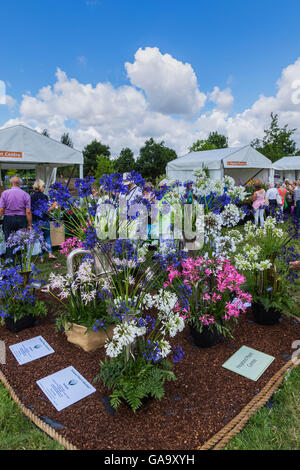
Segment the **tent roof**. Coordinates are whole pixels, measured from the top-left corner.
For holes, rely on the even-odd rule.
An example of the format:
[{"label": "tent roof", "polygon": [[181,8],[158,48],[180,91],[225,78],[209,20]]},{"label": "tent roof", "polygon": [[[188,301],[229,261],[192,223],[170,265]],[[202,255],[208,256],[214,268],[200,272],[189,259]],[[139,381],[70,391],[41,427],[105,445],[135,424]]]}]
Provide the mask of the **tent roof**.
[{"label": "tent roof", "polygon": [[81,152],[44,135],[40,134],[34,130],[22,125],[17,125],[9,128],[0,129],[0,164],[1,168],[6,169],[6,163],[8,168],[15,165],[26,168],[30,165],[46,164],[55,167],[72,165],[77,164],[83,164],[83,156]]},{"label": "tent roof", "polygon": [[272,168],[272,162],[267,158],[249,145],[242,147],[236,147],[204,151],[192,152],[184,156],[178,158],[168,163],[167,168],[169,170],[177,171],[186,170],[194,171],[201,168],[205,167],[211,170],[222,168],[222,162],[225,168]]},{"label": "tent roof", "polygon": [[277,161],[273,163],[273,168],[276,170],[300,170],[300,156],[286,156]]}]

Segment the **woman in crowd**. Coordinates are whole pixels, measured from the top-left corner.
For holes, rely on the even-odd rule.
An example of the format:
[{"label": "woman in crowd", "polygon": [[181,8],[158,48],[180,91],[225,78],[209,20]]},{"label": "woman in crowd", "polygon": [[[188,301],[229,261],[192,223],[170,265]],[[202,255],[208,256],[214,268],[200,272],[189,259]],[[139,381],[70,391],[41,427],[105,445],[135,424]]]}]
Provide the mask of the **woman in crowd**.
[{"label": "woman in crowd", "polygon": [[255,223],[256,226],[258,226],[260,220],[260,225],[263,229],[264,225],[264,214],[266,203],[266,193],[264,189],[262,187],[261,183],[256,183],[254,186],[255,191],[253,195],[253,202],[252,206],[254,211]]},{"label": "woman in crowd", "polygon": [[286,191],[287,189],[286,198],[286,205],[287,203],[286,211],[290,216],[292,212],[292,207],[294,207],[294,188],[293,183],[288,181],[286,184]]},{"label": "woman in crowd", "polygon": [[278,192],[281,198],[281,203],[279,206],[281,211],[282,217],[283,215],[284,209],[288,208],[287,207],[287,203],[286,200],[287,190],[284,184],[278,183],[277,186]]},{"label": "woman in crowd", "polygon": [[[31,196],[31,203],[33,219],[33,224],[38,229],[42,230],[44,237],[45,241],[48,246],[47,250],[49,259],[56,259],[52,252],[51,238],[50,235],[50,224],[49,213],[53,210],[55,206],[53,205],[49,208],[49,198],[44,193],[45,188],[45,184],[41,179],[37,179],[33,186],[34,192]],[[42,250],[39,255],[41,262],[44,262],[44,255]]]},{"label": "woman in crowd", "polygon": [[268,210],[267,209],[268,214],[272,216],[278,206],[277,205],[277,201],[278,191],[274,186],[274,184],[268,183],[267,186],[266,199],[267,199],[269,203]]}]

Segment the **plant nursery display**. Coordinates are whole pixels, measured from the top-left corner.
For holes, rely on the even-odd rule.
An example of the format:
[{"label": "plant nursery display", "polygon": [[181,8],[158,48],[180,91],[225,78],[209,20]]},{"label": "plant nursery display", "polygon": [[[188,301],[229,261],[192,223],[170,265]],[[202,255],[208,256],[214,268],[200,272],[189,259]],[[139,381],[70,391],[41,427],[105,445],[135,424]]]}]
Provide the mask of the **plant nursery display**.
[{"label": "plant nursery display", "polygon": [[180,270],[171,267],[167,268],[169,275],[169,280],[164,284],[164,288],[171,288],[176,290],[179,300],[175,310],[181,313],[191,328],[192,334],[196,342],[203,347],[216,344],[220,338],[220,335],[226,336],[231,335],[230,331],[233,323],[237,321],[241,312],[245,313],[252,296],[242,291],[241,287],[245,282],[245,277],[239,274],[235,267],[231,264],[229,260],[211,259],[206,259],[202,257],[190,258],[182,261]]},{"label": "plant nursery display", "polygon": [[32,288],[26,284],[24,287],[24,279],[20,272],[20,267],[9,267],[1,270],[0,276],[0,311],[1,323],[6,325],[9,330],[16,332],[20,331],[25,328],[32,326],[37,317],[46,316],[47,310],[44,302],[40,301],[33,292]]},{"label": "plant nursery display", "polygon": [[[85,384],[87,391],[94,383],[93,392],[54,412],[31,383],[29,376],[26,380],[26,396],[32,390],[30,406],[39,411],[39,415],[63,422],[63,434],[76,436],[75,441],[84,448],[116,448],[121,437],[123,449],[130,442],[130,447],[153,448],[160,442],[166,442],[166,449],[181,445],[185,448],[195,448],[199,437],[203,443],[237,414],[283,365],[286,349],[300,323],[284,315],[291,303],[290,286],[297,274],[290,271],[289,263],[300,257],[293,243],[299,236],[299,223],[289,220],[290,227],[279,217],[268,217],[263,228],[256,228],[252,222],[244,222],[248,216],[247,191],[228,177],[212,182],[201,169],[196,175],[195,182],[162,184],[157,188],[150,187],[137,172],[105,175],[98,181],[91,177],[76,179],[77,197],[72,196],[66,186],[56,183],[50,187],[48,204],[56,204],[56,210],[51,213],[51,219],[58,227],[64,223],[67,239],[61,246],[61,254],[66,256],[67,271],[52,271],[41,290],[35,292],[21,271],[33,271],[33,245],[43,242],[39,233],[18,232],[11,235],[7,246],[14,249],[16,260],[20,259],[20,267],[1,267],[0,292],[2,324],[14,323],[28,316],[47,316],[34,330],[35,336],[40,335],[52,349],[52,353],[38,360],[35,375],[33,365],[27,367],[34,377],[34,384],[48,383],[48,378],[62,373],[71,366]],[[252,385],[246,375],[233,376],[241,370],[238,361],[235,370],[223,367],[245,345],[256,352],[258,358],[262,352],[274,359]],[[9,332],[9,342],[19,351],[22,347],[12,335],[16,328]],[[71,396],[77,382],[75,377],[66,384]],[[253,366],[248,355],[240,360],[246,369]],[[10,356],[6,370],[13,377],[13,362]],[[71,424],[81,418],[83,432]],[[24,330],[22,341],[34,339]],[[15,382],[20,389],[20,381],[15,373]],[[98,186],[98,197],[91,189]],[[103,445],[103,435],[109,440]]]},{"label": "plant nursery display", "polygon": [[112,332],[113,317],[107,314],[109,293],[106,280],[97,276],[94,271],[91,259],[86,258],[80,265],[77,271],[74,275],[68,274],[65,276],[51,273],[49,277],[49,283],[42,291],[48,292],[59,301],[62,307],[58,313],[56,323],[58,329],[62,327],[64,328],[69,341],[80,346],[87,351],[93,350],[103,346],[107,338]]},{"label": "plant nursery display", "polygon": [[251,292],[253,299],[253,304],[252,309],[255,320],[262,324],[271,325],[277,323],[282,313],[294,303],[289,294],[289,286],[293,280],[293,276],[290,271],[289,262],[297,260],[300,256],[292,245],[293,240],[299,238],[299,224],[296,222],[292,223],[287,232],[277,226],[275,218],[268,217],[265,222],[264,228],[255,229],[252,223],[248,222],[245,226],[245,237],[246,245],[243,246],[241,253],[235,256],[235,264],[241,272],[245,274],[247,281],[247,288]]}]

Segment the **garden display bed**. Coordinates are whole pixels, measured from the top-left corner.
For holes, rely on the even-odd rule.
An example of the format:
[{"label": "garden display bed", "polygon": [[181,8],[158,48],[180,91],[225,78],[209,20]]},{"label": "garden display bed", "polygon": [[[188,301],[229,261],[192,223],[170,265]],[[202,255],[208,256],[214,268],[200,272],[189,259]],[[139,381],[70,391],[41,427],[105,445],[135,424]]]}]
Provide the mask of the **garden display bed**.
[{"label": "garden display bed", "polygon": [[[104,348],[88,354],[68,342],[63,332],[55,332],[54,312],[57,304],[50,300],[48,316],[33,327],[14,334],[0,326],[0,339],[4,341],[7,347],[6,365],[0,365],[0,370],[20,401],[36,416],[56,423],[54,427],[57,433],[79,449],[128,450],[193,450],[204,444],[235,417],[291,358],[293,341],[300,339],[300,324],[296,319],[283,316],[279,324],[272,326],[261,326],[253,322],[250,309],[240,320],[234,331],[234,339],[225,339],[218,345],[205,349],[199,349],[194,344],[188,328],[177,336],[175,344],[182,347],[185,354],[182,362],[174,364],[174,371],[178,381],[165,383],[165,396],[161,401],[151,400],[134,414],[127,405],[121,405],[113,415],[109,406],[108,393],[101,382],[94,384],[97,392],[58,413],[37,385],[36,381],[62,369],[72,365],[91,383],[99,371],[99,361],[105,358]],[[256,382],[250,380],[223,368],[222,366],[243,344],[275,357],[275,360]],[[55,353],[27,364],[19,366],[8,348],[11,345],[42,334],[42,337],[55,349]],[[48,294],[40,294],[45,300]]]}]

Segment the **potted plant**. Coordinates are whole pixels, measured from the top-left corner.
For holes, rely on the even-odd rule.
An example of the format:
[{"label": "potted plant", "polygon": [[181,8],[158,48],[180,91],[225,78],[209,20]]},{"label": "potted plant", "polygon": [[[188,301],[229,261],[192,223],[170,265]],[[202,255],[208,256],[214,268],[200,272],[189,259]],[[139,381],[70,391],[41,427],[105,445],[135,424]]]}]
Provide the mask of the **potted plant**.
[{"label": "potted plant", "polygon": [[0,275],[0,311],[1,323],[6,325],[7,329],[15,333],[20,331],[33,325],[37,317],[46,316],[47,312],[44,302],[38,300],[29,286],[24,286],[24,280],[19,267],[11,267],[6,269],[2,269]]},{"label": "potted plant", "polygon": [[169,275],[169,279],[164,285],[165,288],[174,290],[177,294],[179,299],[176,309],[184,318],[190,326],[192,336],[197,346],[202,347],[208,347],[216,345],[220,340],[222,336],[231,336],[231,331],[233,323],[237,321],[241,312],[245,312],[251,300],[251,296],[241,290],[241,286],[245,281],[245,277],[239,274],[235,267],[231,264],[229,260],[213,259],[208,259],[201,257],[182,260],[181,269],[177,270],[172,266],[168,268]]},{"label": "potted plant", "polygon": [[18,264],[20,267],[20,273],[23,277],[25,286],[28,282],[29,278],[32,271],[32,256],[39,253],[42,249],[46,249],[48,245],[45,241],[43,235],[40,231],[36,230],[21,229],[11,233],[6,243],[7,247],[13,249],[13,254],[17,256],[18,260]]},{"label": "potted plant", "polygon": [[87,259],[82,262],[74,276],[68,274],[65,276],[51,273],[49,277],[49,284],[42,290],[49,293],[59,301],[63,308],[59,313],[56,323],[58,329],[64,327],[68,341],[79,346],[87,352],[95,350],[103,346],[107,338],[112,334],[113,326],[113,318],[108,314],[107,301],[110,295],[108,287],[108,281],[104,278],[99,278],[93,270],[93,264],[91,259]]},{"label": "potted plant", "polygon": [[267,217],[264,228],[255,229],[252,223],[245,224],[245,237],[248,242],[244,247],[241,253],[235,256],[235,264],[239,270],[244,273],[247,281],[247,286],[253,298],[252,309],[254,321],[263,325],[273,325],[278,323],[282,313],[286,311],[291,306],[293,302],[288,292],[290,283],[289,262],[294,260],[299,257],[291,245],[292,240],[298,233],[298,229],[297,224],[291,226],[286,235],[282,229],[277,227],[275,218]]},{"label": "potted plant", "polygon": [[[172,369],[172,362],[167,358],[171,355],[172,349],[168,337],[173,337],[184,328],[184,321],[180,315],[174,312],[178,297],[173,293],[161,291],[157,294],[146,294],[143,299],[141,311],[136,309],[136,298],[128,299],[127,303],[120,299],[114,299],[114,315],[122,321],[115,327],[112,339],[105,346],[107,358],[100,363],[100,374],[95,378],[95,382],[101,379],[110,392],[111,406],[116,409],[123,402],[127,403],[134,412],[143,405],[145,399],[152,398],[161,399],[164,395],[164,382],[177,379]],[[175,347],[173,351],[173,362],[181,361],[184,352],[179,347]]]}]

